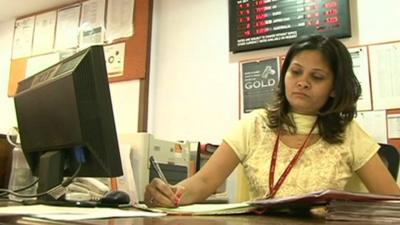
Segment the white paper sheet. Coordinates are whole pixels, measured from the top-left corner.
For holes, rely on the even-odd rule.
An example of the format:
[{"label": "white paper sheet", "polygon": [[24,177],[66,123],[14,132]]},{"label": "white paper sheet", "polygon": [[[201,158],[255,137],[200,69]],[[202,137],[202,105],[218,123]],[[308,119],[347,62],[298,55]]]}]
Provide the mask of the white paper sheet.
[{"label": "white paper sheet", "polygon": [[394,138],[400,138],[400,114],[390,114],[387,116],[388,130],[388,137],[389,139]]},{"label": "white paper sheet", "polygon": [[111,218],[134,217],[156,217],[165,216],[166,214],[162,213],[158,213],[143,211],[135,209],[126,210],[111,208],[95,208],[87,207],[83,208],[79,207],[64,207],[58,206],[36,205],[31,205],[29,206],[16,206],[0,207],[0,216],[5,215],[22,215],[53,220],[61,220],[70,221],[77,220],[96,219]]},{"label": "white paper sheet", "polygon": [[75,5],[69,8],[59,10],[57,16],[56,40],[55,45],[55,49],[60,49],[73,48],[78,47],[79,27],[80,9],[80,5]]},{"label": "white paper sheet", "polygon": [[134,0],[108,0],[107,11],[106,34],[106,41],[110,43],[114,40],[120,38],[129,37],[133,35],[133,26]]},{"label": "white paper sheet", "polygon": [[400,57],[400,41],[395,43],[390,43],[386,44],[376,45],[369,46],[370,65],[371,79],[372,91],[373,105],[374,109],[387,109],[400,108],[400,78],[399,73],[400,69],[400,65],[399,61]]},{"label": "white paper sheet", "polygon": [[370,111],[358,112],[357,115],[356,120],[364,130],[378,142],[381,143],[387,143],[387,139],[386,118],[386,114],[385,110],[380,110],[378,111]]},{"label": "white paper sheet", "polygon": [[352,48],[348,49],[351,55],[353,62],[353,69],[356,76],[360,83],[362,90],[362,94],[359,99],[357,103],[357,110],[360,111],[368,110],[372,110],[370,85],[368,60],[367,47],[360,47],[358,48]]},{"label": "white paper sheet", "polygon": [[35,18],[33,15],[32,17],[28,17],[23,19],[17,20],[15,23],[15,27],[13,45],[12,59],[27,57],[31,55],[32,44]]},{"label": "white paper sheet", "polygon": [[34,33],[32,51],[33,54],[39,54],[48,53],[52,51],[53,49],[55,36],[54,35],[55,31],[56,21],[57,12],[55,10],[46,13],[40,14],[36,16]]},{"label": "white paper sheet", "polygon": [[81,49],[87,47],[91,45],[100,44],[104,44],[105,22],[105,0],[90,0],[82,3],[81,19],[80,28],[80,41],[79,46]]}]

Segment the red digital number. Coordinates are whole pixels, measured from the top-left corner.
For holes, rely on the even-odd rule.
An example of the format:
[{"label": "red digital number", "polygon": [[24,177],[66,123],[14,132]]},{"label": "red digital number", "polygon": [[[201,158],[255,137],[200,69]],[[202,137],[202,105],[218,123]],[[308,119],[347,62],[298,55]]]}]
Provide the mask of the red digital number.
[{"label": "red digital number", "polygon": [[337,10],[335,9],[332,9],[325,11],[325,14],[326,16],[330,16],[337,15]]},{"label": "red digital number", "polygon": [[267,18],[267,15],[265,14],[262,14],[254,16],[256,17],[256,20],[261,20]]},{"label": "red digital number", "polygon": [[262,13],[266,11],[266,8],[264,7],[259,7],[261,8],[257,8],[255,9],[256,13]]},{"label": "red digital number", "polygon": [[244,10],[240,10],[239,12],[241,16],[244,15],[249,15],[250,14],[250,10],[248,9]]},{"label": "red digital number", "polygon": [[246,3],[244,4],[239,4],[239,8],[241,9],[248,8],[250,7],[250,3]]},{"label": "red digital number", "polygon": [[326,21],[328,23],[337,23],[338,22],[338,18],[336,17],[329,17],[331,18],[327,18]]},{"label": "red digital number", "polygon": [[250,22],[250,17],[243,17],[239,19],[239,22],[242,23],[246,22]]},{"label": "red digital number", "polygon": [[255,4],[257,6],[262,6],[266,4],[266,2],[262,0],[258,1],[256,1]]},{"label": "red digital number", "polygon": [[258,34],[258,35],[267,33],[269,30],[268,28],[260,28],[262,29],[258,29],[256,30],[256,34]]},{"label": "red digital number", "polygon": [[258,27],[262,27],[266,25],[266,22],[264,21],[259,21],[255,23],[255,26]]},{"label": "red digital number", "polygon": [[324,4],[325,8],[333,8],[337,7],[337,2],[335,1],[330,1],[332,2],[328,2]]}]

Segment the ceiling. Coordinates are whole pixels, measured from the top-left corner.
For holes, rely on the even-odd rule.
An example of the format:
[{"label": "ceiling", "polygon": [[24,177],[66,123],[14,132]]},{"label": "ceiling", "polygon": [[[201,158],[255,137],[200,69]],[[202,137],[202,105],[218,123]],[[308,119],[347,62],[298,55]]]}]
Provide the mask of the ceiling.
[{"label": "ceiling", "polygon": [[34,13],[53,8],[76,2],[80,2],[77,0],[0,0],[0,5],[2,8],[0,15],[0,22],[2,22],[16,19],[16,18]]}]

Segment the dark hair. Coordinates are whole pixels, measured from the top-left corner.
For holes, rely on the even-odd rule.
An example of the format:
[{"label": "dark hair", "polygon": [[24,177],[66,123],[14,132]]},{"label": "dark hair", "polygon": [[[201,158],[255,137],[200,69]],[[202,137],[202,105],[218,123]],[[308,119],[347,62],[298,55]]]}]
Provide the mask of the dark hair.
[{"label": "dark hair", "polygon": [[329,143],[342,143],[344,130],[347,124],[352,121],[356,113],[356,103],[361,93],[361,88],[359,82],[354,74],[351,56],[344,44],[335,38],[318,35],[312,35],[301,38],[293,44],[288,51],[281,69],[281,74],[278,88],[276,93],[277,97],[273,105],[267,107],[269,127],[275,130],[282,129],[284,124],[288,126],[293,133],[296,132],[296,126],[288,114],[290,107],[285,92],[285,77],[292,60],[296,55],[305,50],[316,50],[320,52],[328,63],[334,75],[334,83],[335,97],[330,97],[325,104],[319,111],[317,123],[319,129],[319,133],[323,139]]}]

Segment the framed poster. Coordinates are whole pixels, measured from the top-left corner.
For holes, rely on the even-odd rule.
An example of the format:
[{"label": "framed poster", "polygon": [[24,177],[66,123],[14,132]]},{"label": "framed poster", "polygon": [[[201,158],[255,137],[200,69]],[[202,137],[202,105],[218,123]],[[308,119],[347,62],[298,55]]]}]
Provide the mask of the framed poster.
[{"label": "framed poster", "polygon": [[253,61],[243,62],[240,63],[240,115],[244,113],[248,113],[255,109],[264,107],[268,104],[273,103],[275,96],[275,91],[278,86],[280,73],[280,57],[275,57],[277,58],[272,58]]},{"label": "framed poster", "polygon": [[301,36],[307,34],[322,34],[328,36],[333,36],[339,38],[351,36],[349,0],[230,0],[229,5],[230,52],[237,52],[268,48],[289,45],[296,39]]}]

